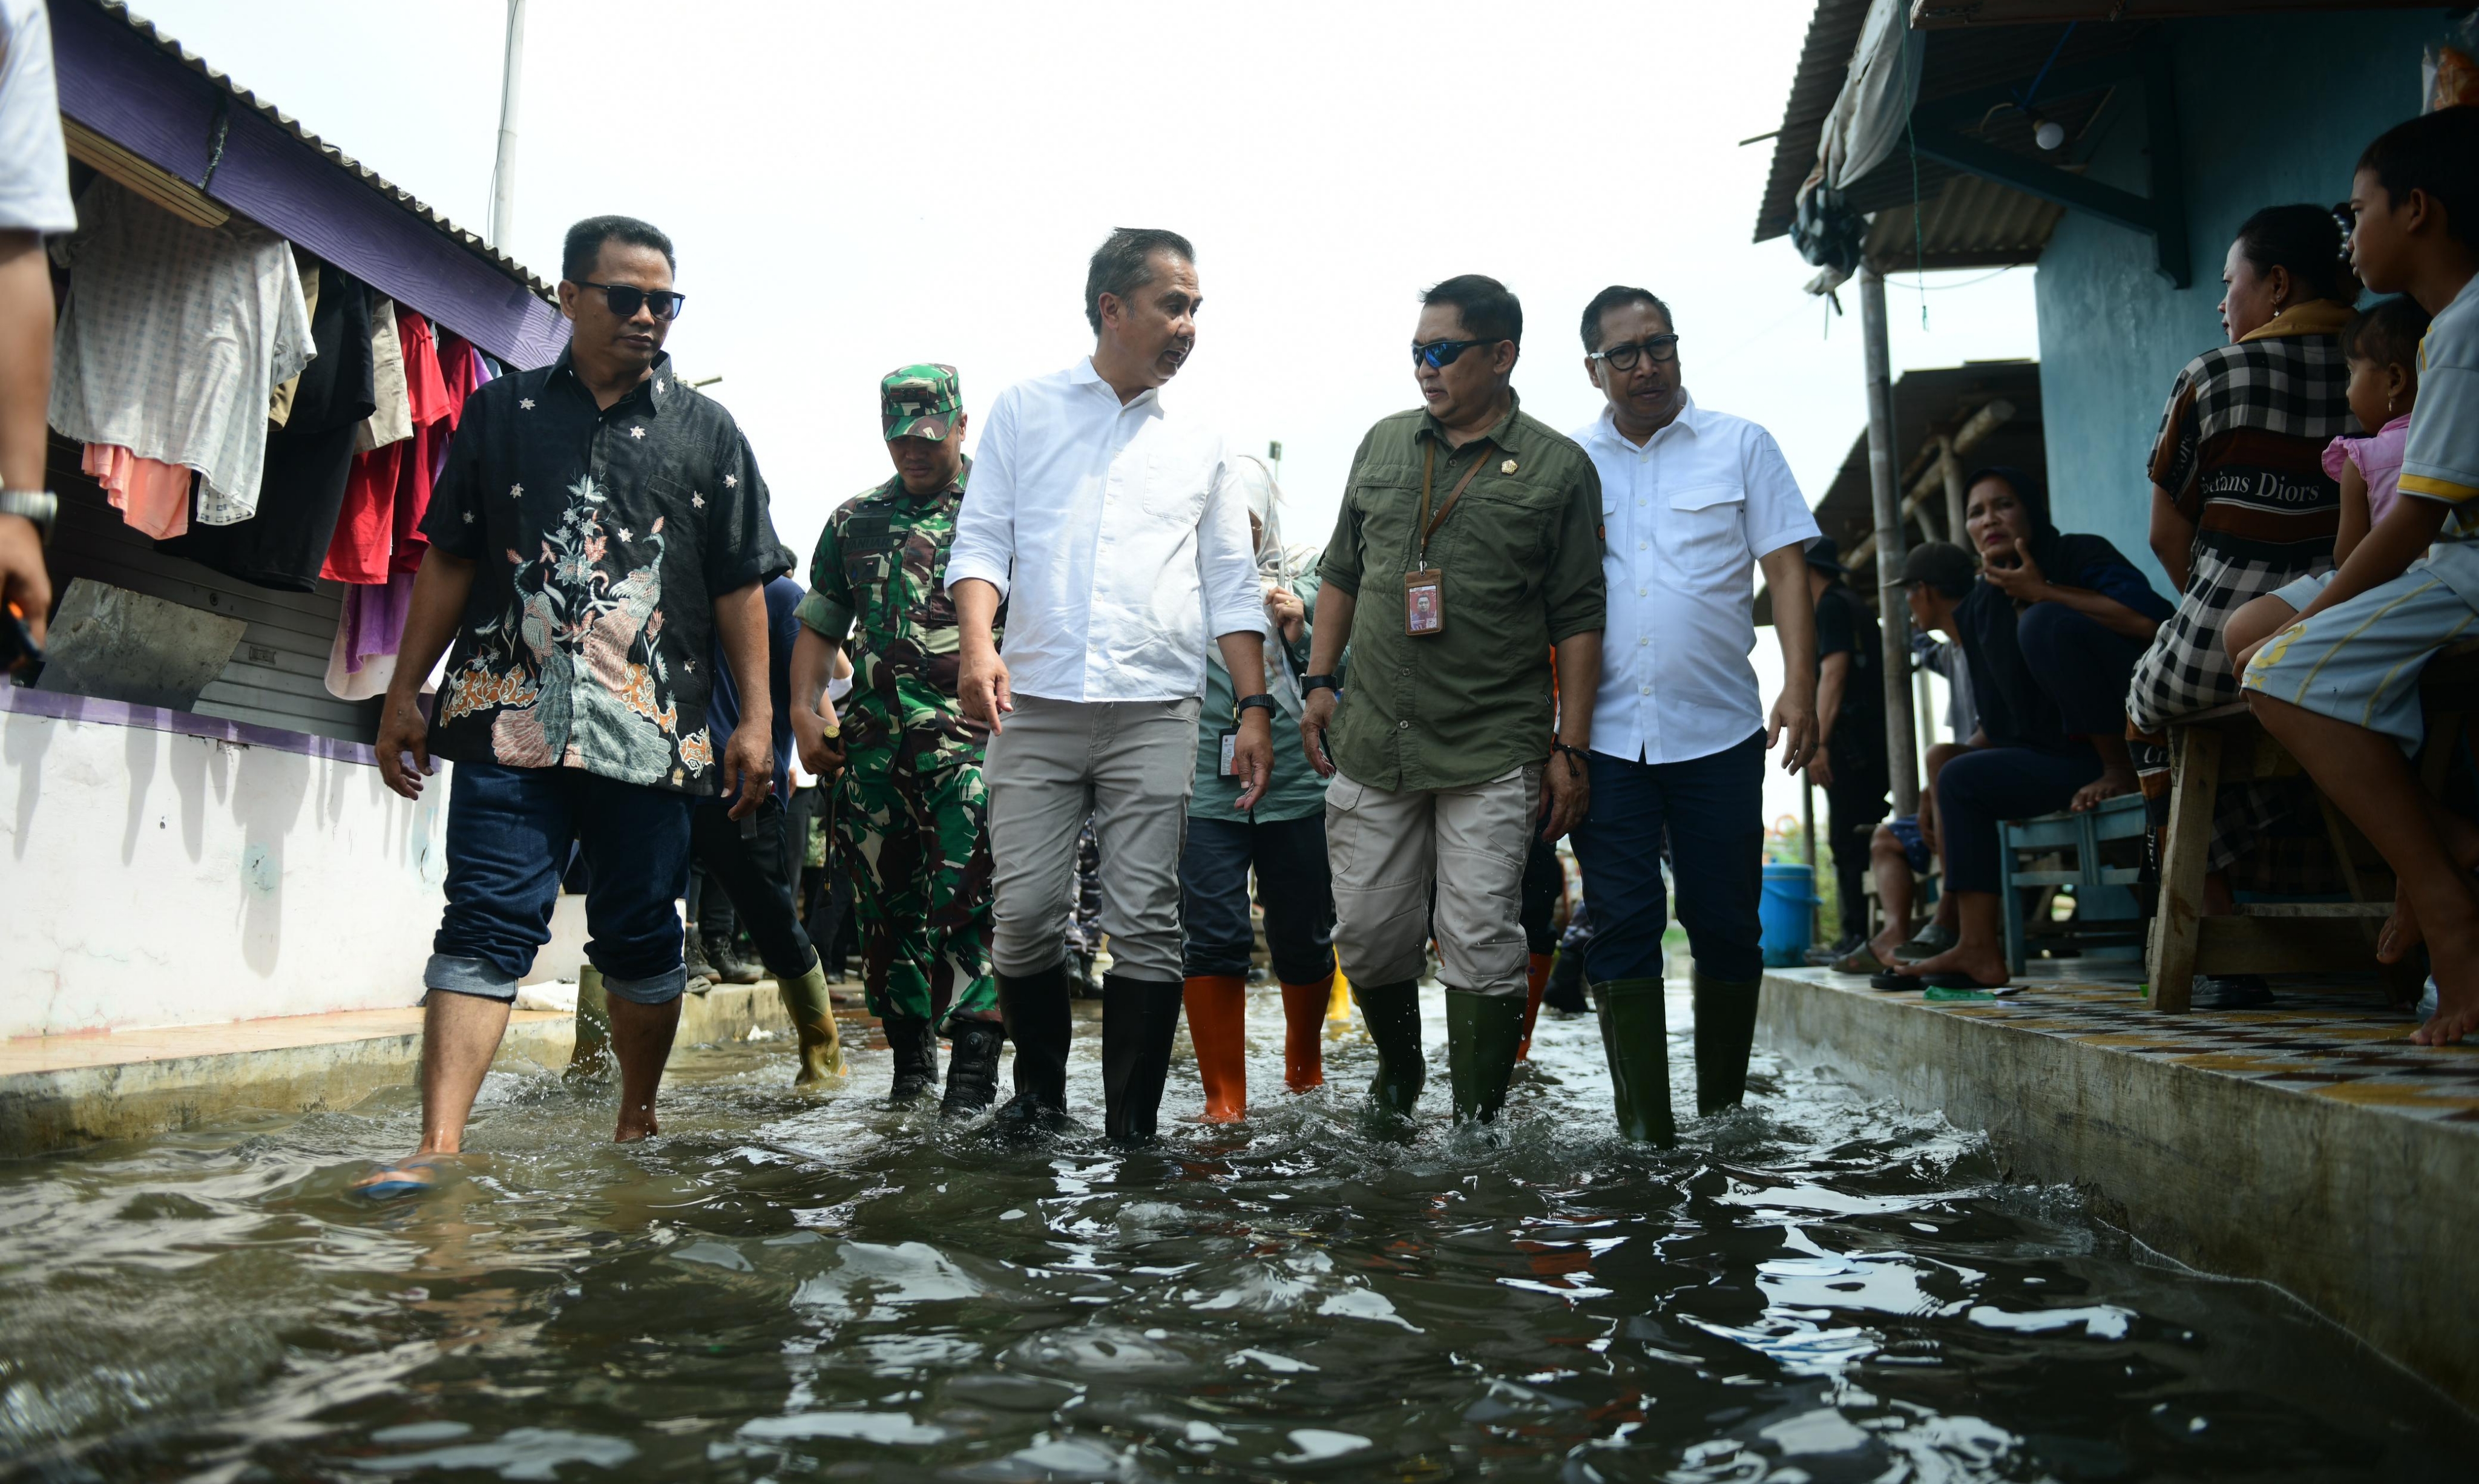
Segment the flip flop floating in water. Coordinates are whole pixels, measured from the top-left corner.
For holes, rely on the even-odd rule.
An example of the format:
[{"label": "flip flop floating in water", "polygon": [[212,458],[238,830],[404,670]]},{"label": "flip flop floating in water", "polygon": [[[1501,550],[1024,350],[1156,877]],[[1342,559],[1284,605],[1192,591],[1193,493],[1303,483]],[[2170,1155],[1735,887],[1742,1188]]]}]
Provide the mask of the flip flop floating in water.
[{"label": "flip flop floating in water", "polygon": [[350,1188],[353,1193],[373,1201],[394,1200],[429,1190],[438,1185],[438,1161],[428,1158],[414,1158],[376,1166]]}]

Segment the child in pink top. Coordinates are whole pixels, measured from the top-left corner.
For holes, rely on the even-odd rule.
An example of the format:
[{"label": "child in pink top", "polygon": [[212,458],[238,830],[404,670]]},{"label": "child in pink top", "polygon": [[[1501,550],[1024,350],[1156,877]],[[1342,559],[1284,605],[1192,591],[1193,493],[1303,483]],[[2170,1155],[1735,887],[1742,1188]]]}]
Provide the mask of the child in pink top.
[{"label": "child in pink top", "polygon": [[[2353,317],[2340,337],[2349,374],[2347,399],[2361,426],[2378,429],[2372,435],[2335,437],[2321,455],[2324,471],[2340,484],[2340,513],[2334,558],[2337,570],[2396,501],[2417,382],[2418,346],[2430,320],[2426,312],[2406,294],[2380,302]],[[2302,576],[2239,607],[2225,626],[2225,642],[2236,671],[2242,674],[2254,649],[2290,624],[2332,580],[2329,573]]]}]

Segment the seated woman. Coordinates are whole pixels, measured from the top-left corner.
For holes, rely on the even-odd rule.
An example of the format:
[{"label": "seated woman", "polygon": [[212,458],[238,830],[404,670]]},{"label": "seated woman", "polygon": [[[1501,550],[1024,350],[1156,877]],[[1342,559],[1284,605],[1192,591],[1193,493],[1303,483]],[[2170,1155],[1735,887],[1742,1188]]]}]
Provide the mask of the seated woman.
[{"label": "seated woman", "polygon": [[1976,472],[1968,480],[1967,529],[1983,565],[1981,576],[1955,613],[1981,723],[1972,749],[1947,761],[1934,782],[1946,889],[1955,900],[1960,938],[1952,949],[1871,981],[1882,986],[1991,987],[2008,979],[2002,932],[1999,823],[2068,808],[2085,809],[2135,786],[2125,745],[2123,700],[2133,668],[2172,608],[2110,543],[2095,535],[2059,535],[2049,519],[2045,497],[2034,478],[2018,470],[1992,468]]}]

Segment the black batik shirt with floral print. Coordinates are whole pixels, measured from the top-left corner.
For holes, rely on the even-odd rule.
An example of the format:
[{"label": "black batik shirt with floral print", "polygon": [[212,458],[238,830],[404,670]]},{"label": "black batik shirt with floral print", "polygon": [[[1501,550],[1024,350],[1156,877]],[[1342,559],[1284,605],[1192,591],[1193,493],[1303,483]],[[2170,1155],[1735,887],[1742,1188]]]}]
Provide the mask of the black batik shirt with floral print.
[{"label": "black batik shirt with floral print", "polygon": [[771,526],[766,489],[747,442],[728,411],[679,381],[664,356],[647,380],[602,410],[563,355],[550,368],[509,374],[479,387],[468,401],[422,527],[434,548],[478,563],[429,728],[430,750],[447,759],[534,768],[574,767],[618,780],[701,796],[719,791],[718,740],[707,729],[714,598],[788,570],[792,559]]}]

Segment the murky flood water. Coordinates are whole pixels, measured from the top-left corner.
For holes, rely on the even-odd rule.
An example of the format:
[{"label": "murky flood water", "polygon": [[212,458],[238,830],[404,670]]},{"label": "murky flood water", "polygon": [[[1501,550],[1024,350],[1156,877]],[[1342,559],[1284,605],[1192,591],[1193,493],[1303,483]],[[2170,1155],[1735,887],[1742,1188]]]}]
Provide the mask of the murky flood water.
[{"label": "murky flood water", "polygon": [[[2468,1477],[2479,1431],[2445,1404],[2266,1289],[2199,1278],[2148,1260],[2065,1192],[2007,1186],[1973,1139],[1763,1062],[1758,1102],[1657,1153],[1612,1142],[1597,1034],[1589,1020],[1547,1021],[1499,1132],[1461,1135],[1446,1127],[1441,1007],[1427,1006],[1434,1072],[1418,1136],[1388,1135],[1359,1110],[1373,1053],[1355,1034],[1329,1042],[1330,1087],[1303,1099],[1280,1092],[1279,1001],[1252,998],[1254,1118],[1240,1132],[1178,1125],[1157,1150],[1126,1154],[1088,1135],[1029,1149],[881,1106],[884,1053],[856,1055],[856,1093],[825,1104],[794,1100],[782,1050],[701,1051],[673,1074],[658,1142],[609,1146],[611,1093],[541,1075],[494,1075],[475,1124],[473,1171],[432,1198],[373,1208],[345,1193],[367,1159],[409,1148],[419,1118],[409,1093],[331,1113],[188,1134],[0,1167],[0,1471],[62,1479],[663,1478],[1867,1480]],[[1099,1128],[1098,1026],[1083,1025],[1072,1092]],[[1166,1113],[1199,1106],[1192,1062],[1175,1067]]]}]

